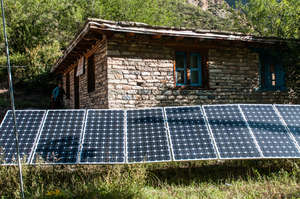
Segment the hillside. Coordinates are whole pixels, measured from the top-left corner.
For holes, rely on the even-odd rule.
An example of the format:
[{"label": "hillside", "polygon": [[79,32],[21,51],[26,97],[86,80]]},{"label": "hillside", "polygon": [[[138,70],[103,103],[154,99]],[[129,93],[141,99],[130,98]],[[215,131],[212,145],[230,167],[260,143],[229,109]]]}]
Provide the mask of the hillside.
[{"label": "hillside", "polygon": [[[11,55],[11,61],[12,65],[25,66],[24,68],[14,70],[14,76],[17,81],[33,81],[41,75],[47,74],[57,59],[81,26],[82,26],[87,18],[91,17],[119,21],[132,21],[143,22],[152,25],[157,25],[206,29],[229,30],[238,31],[244,29],[241,25],[236,23],[230,12],[230,7],[221,0],[188,0],[189,1],[177,0],[159,0],[155,1],[149,0],[132,0],[128,1],[118,0],[113,0],[109,1],[103,0],[72,1],[64,0],[47,0],[43,1],[33,0],[12,0],[5,2],[7,30]],[[0,28],[0,48],[3,52],[0,55],[0,65],[6,65],[4,42],[2,35],[2,25]],[[0,78],[7,71],[0,69]],[[207,9],[203,9],[204,2],[207,1],[208,5]],[[1,78],[1,81],[6,81],[6,78]]]}]

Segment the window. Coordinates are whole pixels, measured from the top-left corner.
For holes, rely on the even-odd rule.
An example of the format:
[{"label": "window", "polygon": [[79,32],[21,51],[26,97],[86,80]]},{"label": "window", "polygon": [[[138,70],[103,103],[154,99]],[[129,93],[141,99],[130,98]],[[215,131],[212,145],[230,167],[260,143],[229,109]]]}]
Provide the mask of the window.
[{"label": "window", "polygon": [[67,73],[66,76],[66,96],[68,100],[70,97],[70,73]]},{"label": "window", "polygon": [[285,74],[284,69],[280,60],[276,59],[275,57],[268,54],[262,54],[261,52],[260,57],[260,77],[261,89],[266,90],[285,90]]},{"label": "window", "polygon": [[93,55],[88,58],[88,74],[87,72],[88,78],[88,92],[93,92],[95,89],[95,70],[94,55]]},{"label": "window", "polygon": [[[205,56],[201,56],[200,53],[196,53],[192,52],[193,53],[185,52],[176,52],[175,67],[175,72],[176,86],[182,86],[203,87],[208,87],[208,81],[206,73],[207,69],[205,62]],[[202,78],[206,75],[206,79]]]}]

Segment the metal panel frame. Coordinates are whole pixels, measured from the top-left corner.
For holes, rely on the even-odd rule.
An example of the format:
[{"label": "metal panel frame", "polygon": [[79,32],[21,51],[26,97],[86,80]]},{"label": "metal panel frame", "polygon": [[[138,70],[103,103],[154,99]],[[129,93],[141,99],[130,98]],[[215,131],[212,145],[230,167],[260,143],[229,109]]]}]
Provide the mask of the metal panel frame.
[{"label": "metal panel frame", "polygon": [[[257,159],[261,159],[264,157],[237,157],[227,158],[221,157],[221,154],[219,157],[220,160],[250,160]],[[205,107],[216,107],[223,106],[228,107],[233,106],[237,106],[237,107],[239,110],[240,113],[239,104],[215,104],[217,105],[211,104],[213,105],[203,105],[202,108],[203,106],[203,111],[206,113]],[[212,129],[209,122],[208,117],[207,118],[208,124],[210,129],[212,133],[213,136],[213,134]],[[246,126],[247,126],[247,122],[243,119],[243,122],[244,120]],[[251,134],[248,128],[248,131],[251,137]],[[217,149],[218,148],[217,146],[217,142],[216,145]],[[257,148],[258,152],[260,151]],[[255,148],[256,146],[254,142]],[[218,151],[219,153],[219,150]]]},{"label": "metal panel frame", "polygon": [[203,107],[201,106],[199,106],[201,111],[204,118],[205,123],[207,130],[209,133],[213,147],[214,147],[216,155],[216,158],[214,159],[220,159],[220,155],[218,147],[217,147],[215,139],[210,126],[208,120],[206,113]]},{"label": "metal panel frame", "polygon": [[166,120],[168,128],[168,130],[170,138],[170,144],[172,152],[173,157],[173,161],[175,162],[190,161],[207,160],[217,160],[219,156],[218,157],[218,153],[214,144],[214,141],[211,136],[211,133],[207,125],[205,117],[202,111],[202,107],[198,105],[192,105],[190,106],[174,106],[164,107],[164,110],[169,109],[186,108],[200,108],[200,112],[201,112],[209,135],[212,146],[213,146],[216,157],[217,158],[208,158],[194,159],[176,160],[174,154],[173,149],[173,145],[170,132],[169,129],[168,119],[167,117],[166,110],[165,112],[166,116]]},{"label": "metal panel frame", "polygon": [[39,140],[42,127],[44,123],[46,116],[47,111],[45,110],[43,110],[44,112],[42,120],[40,125],[39,128],[38,132],[35,139],[34,145],[33,145],[31,150],[30,157],[28,160],[28,164],[32,163],[31,162],[31,160],[34,150],[35,152],[35,148]]},{"label": "metal panel frame", "polygon": [[51,110],[48,110],[42,127],[40,133],[37,144],[36,145],[34,152],[32,156],[31,163],[29,164],[34,165],[75,165],[79,163],[77,163],[78,151],[80,147],[80,141],[82,140],[79,140],[79,143],[76,156],[76,161],[73,163],[69,162],[63,163],[54,163],[50,162],[36,163],[33,162],[34,158],[36,155],[36,150],[38,146],[39,140],[40,142],[40,137],[44,128],[44,125],[47,118],[49,112],[61,112],[65,111],[67,112],[76,111],[78,112],[83,111],[84,113],[84,115],[82,121],[82,126],[81,130],[80,137],[82,136],[84,123],[85,121],[86,109],[55,109]]},{"label": "metal panel frame", "polygon": [[240,103],[238,106],[244,120],[250,133],[255,145],[257,148],[259,152],[261,157],[264,158],[263,152],[262,151],[259,145],[253,132],[252,129],[249,124],[243,111],[242,110],[241,106],[240,108]]},{"label": "metal panel frame", "polygon": [[170,133],[170,130],[168,122],[168,118],[166,112],[167,107],[164,107],[163,110],[165,121],[165,127],[167,130],[168,139],[170,150],[171,157],[171,161],[175,161],[175,158],[173,149],[173,145]]},{"label": "metal panel frame", "polygon": [[87,109],[85,118],[85,122],[83,132],[83,137],[81,144],[79,152],[78,150],[79,156],[79,160],[78,158],[77,164],[84,165],[116,165],[125,164],[126,162],[126,152],[125,137],[126,137],[125,133],[125,129],[123,129],[124,133],[123,144],[124,142],[124,161],[122,162],[81,162],[81,156],[83,148],[83,146],[85,138],[86,130],[86,126],[88,118],[88,115],[90,111],[122,111],[123,113],[124,118],[124,122],[126,122],[125,117],[125,111],[121,109]]},{"label": "metal panel frame", "polygon": [[[127,164],[136,164],[153,163],[159,163],[170,162],[172,161],[172,157],[171,153],[170,144],[168,141],[168,137],[166,125],[165,126],[166,121],[164,117],[164,109],[161,107],[149,107],[145,108],[130,109],[126,109],[126,116],[127,116],[127,112],[131,110],[150,110],[157,109],[162,110],[162,115],[164,122],[165,134],[167,141],[168,145],[169,157],[170,158],[169,160],[157,161],[149,161],[133,162],[129,162],[128,159],[128,153],[127,156]],[[126,147],[128,151],[128,138],[126,141]],[[128,137],[128,128],[126,125],[127,129],[126,127],[127,139]],[[128,118],[129,117],[126,117],[126,123],[127,125]]]},{"label": "metal panel frame", "polygon": [[[278,117],[280,121],[281,121],[281,119],[277,114],[275,109],[274,108],[273,104],[239,104],[239,106],[267,106],[272,107],[272,108],[275,112],[275,113]],[[263,159],[296,159],[300,158],[300,157],[285,156],[279,157],[281,156],[267,157],[263,155]],[[289,133],[286,128],[285,128],[286,130],[287,135],[289,138]],[[282,122],[280,123],[284,126],[282,127],[285,127],[284,125]],[[256,139],[256,136],[254,134],[253,132],[253,134]],[[297,145],[294,146],[299,150],[297,147]],[[252,132],[252,129],[250,125],[249,126],[251,129]],[[248,121],[247,122],[248,124]]]},{"label": "metal panel frame", "polygon": [[[285,128],[288,133],[288,134],[293,141],[295,145],[299,152],[300,154],[300,147],[297,141],[295,137],[289,128],[283,117],[279,111],[276,106],[287,106],[294,107],[292,106],[300,107],[300,105],[291,105],[293,106],[289,105],[273,105],[273,108],[278,116],[279,116],[280,120],[284,126]],[[300,159],[300,156],[299,157]]]},{"label": "metal panel frame", "polygon": [[76,163],[79,164],[81,156],[81,151],[83,146],[83,142],[85,133],[86,124],[88,112],[88,110],[85,110],[84,120],[83,121],[83,125],[81,131],[80,142],[79,147],[77,152],[77,156]]},{"label": "metal panel frame", "polygon": [[[45,117],[47,111],[45,110],[16,110],[16,114],[18,112],[35,112],[42,111],[44,112],[43,115],[41,122],[39,126],[39,128],[36,135],[28,157],[27,156],[27,160],[25,164],[25,165],[29,165],[31,161],[31,157],[39,135],[42,125],[44,121]],[[12,110],[8,110],[5,115],[0,125],[0,128],[2,128],[2,126],[5,120],[8,116],[8,113],[11,112],[12,112]],[[18,164],[16,163],[12,163],[8,164],[0,164],[0,166],[14,166]],[[20,142],[19,144],[21,144]]]}]

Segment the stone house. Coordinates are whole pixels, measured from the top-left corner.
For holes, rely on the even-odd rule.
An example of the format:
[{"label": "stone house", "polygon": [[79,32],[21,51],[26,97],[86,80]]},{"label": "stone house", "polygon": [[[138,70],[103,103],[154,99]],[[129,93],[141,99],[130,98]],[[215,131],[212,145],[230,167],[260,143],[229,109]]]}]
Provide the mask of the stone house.
[{"label": "stone house", "polygon": [[211,104],[250,103],[288,103],[292,100],[285,83],[286,73],[282,66],[280,57],[268,52],[285,47],[284,39],[259,37],[237,33],[220,31],[200,30],[151,26],[142,23],[126,22],[116,22],[97,19],[89,19],[85,25],[68,47],[52,69],[57,75],[62,74],[63,83],[67,97],[65,102],[67,107],[72,108],[125,108]]}]

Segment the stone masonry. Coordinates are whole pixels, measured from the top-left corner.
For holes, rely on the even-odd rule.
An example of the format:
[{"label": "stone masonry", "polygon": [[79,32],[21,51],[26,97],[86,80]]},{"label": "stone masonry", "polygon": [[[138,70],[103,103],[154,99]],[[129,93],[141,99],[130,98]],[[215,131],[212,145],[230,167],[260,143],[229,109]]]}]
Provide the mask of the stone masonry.
[{"label": "stone masonry", "polygon": [[[94,54],[95,55],[94,59],[95,67],[95,91],[88,93],[87,76],[88,76],[87,71],[87,56],[85,59],[85,73],[79,76],[79,91],[80,95],[79,99],[80,103],[80,108],[100,108],[98,109],[108,108],[108,101],[107,94],[108,90],[107,77],[107,60],[106,53],[106,41],[100,42],[100,44]],[[73,108],[75,103],[74,92],[74,74],[75,68],[70,73],[70,99],[65,99],[65,103],[66,107]],[[63,78],[64,84],[64,89],[66,89],[66,78],[65,74]]]},{"label": "stone masonry", "polygon": [[[113,38],[108,39],[101,50],[96,52],[96,90],[92,93],[87,93],[87,74],[80,76],[80,108],[127,108],[146,107],[169,106],[210,104],[251,103],[287,103],[295,101],[290,95],[288,91],[259,91],[259,58],[257,53],[253,52],[247,48],[235,45],[207,49],[208,53],[207,61],[209,76],[209,88],[181,88],[175,86],[174,72],[175,48],[164,46],[158,42],[154,42],[146,36],[136,36],[130,40],[125,39],[125,35],[119,34],[115,34]],[[71,71],[70,79],[71,81],[71,100],[68,101],[68,106],[74,108],[73,93],[73,76]]]}]

